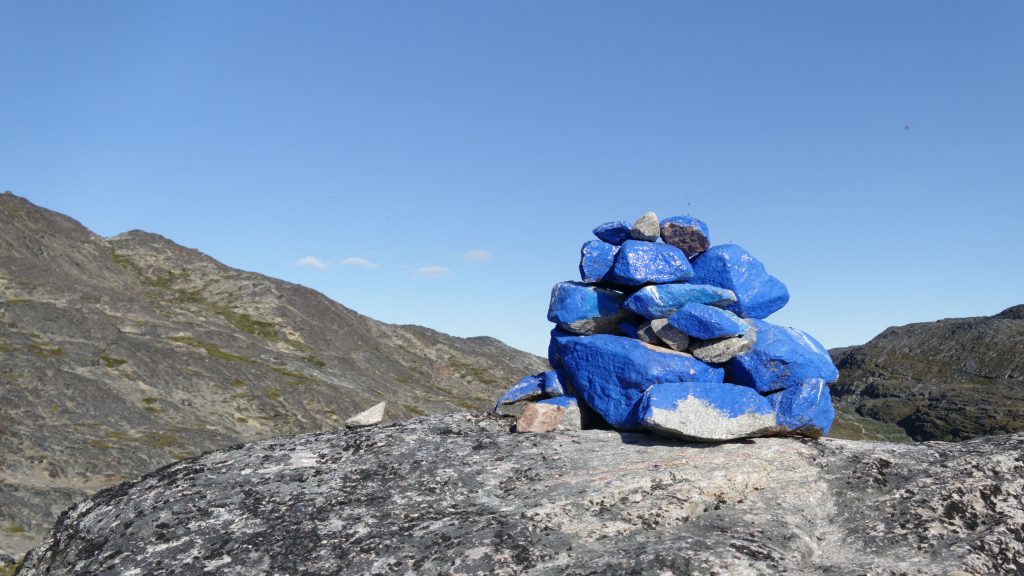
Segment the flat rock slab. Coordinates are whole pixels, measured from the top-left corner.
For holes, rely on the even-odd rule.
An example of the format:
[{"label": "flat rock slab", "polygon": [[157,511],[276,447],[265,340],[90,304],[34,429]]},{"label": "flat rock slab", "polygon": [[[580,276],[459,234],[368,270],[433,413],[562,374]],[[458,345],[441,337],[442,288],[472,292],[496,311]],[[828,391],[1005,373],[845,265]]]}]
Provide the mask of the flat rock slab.
[{"label": "flat rock slab", "polygon": [[420,418],[374,428],[311,434],[265,441],[186,460],[101,493],[63,513],[51,534],[29,555],[20,574],[218,574],[454,574],[541,575],[626,574],[833,575],[888,574],[967,575],[1020,573],[1024,544],[1024,434],[992,437],[962,443],[888,444],[823,439],[766,438],[714,445],[690,444],[645,434],[593,430],[542,435],[509,433],[511,419],[462,413]]}]

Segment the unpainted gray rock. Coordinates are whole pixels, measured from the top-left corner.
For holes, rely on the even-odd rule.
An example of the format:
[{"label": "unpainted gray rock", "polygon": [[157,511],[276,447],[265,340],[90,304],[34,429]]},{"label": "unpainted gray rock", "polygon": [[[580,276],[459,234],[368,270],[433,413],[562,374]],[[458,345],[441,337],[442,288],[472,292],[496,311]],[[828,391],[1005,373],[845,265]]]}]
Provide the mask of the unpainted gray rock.
[{"label": "unpainted gray rock", "polygon": [[348,428],[356,428],[375,425],[383,421],[386,407],[386,402],[380,402],[362,412],[353,416],[346,420],[345,425]]},{"label": "unpainted gray rock", "polygon": [[655,213],[649,211],[640,217],[633,225],[630,232],[633,239],[651,242],[656,241],[660,236],[661,232],[660,227],[660,223]]},{"label": "unpainted gray rock", "polygon": [[509,433],[512,419],[463,413],[420,418],[383,426],[267,440],[183,461],[99,494],[62,514],[53,530],[27,558],[21,575],[62,574],[380,574],[615,575],[624,574],[945,575],[1020,574],[1024,555],[1024,435],[998,436],[960,443],[891,444],[824,439],[764,438],[712,445],[687,443],[646,434],[595,430],[539,435]]},{"label": "unpainted gray rock", "polygon": [[663,318],[659,318],[650,321],[650,326],[660,340],[669,347],[677,351],[685,352],[689,346],[690,340],[688,335],[671,325],[667,319]]},{"label": "unpainted gray rock", "polygon": [[741,336],[720,338],[708,340],[691,340],[689,351],[695,358],[708,363],[723,363],[752,349],[756,341],[756,330],[750,329]]}]

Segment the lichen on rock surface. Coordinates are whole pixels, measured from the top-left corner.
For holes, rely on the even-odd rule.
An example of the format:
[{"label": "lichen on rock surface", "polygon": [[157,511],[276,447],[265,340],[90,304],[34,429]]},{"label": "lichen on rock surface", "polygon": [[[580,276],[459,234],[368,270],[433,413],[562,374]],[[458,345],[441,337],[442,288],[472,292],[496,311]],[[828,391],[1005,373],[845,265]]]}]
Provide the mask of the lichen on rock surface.
[{"label": "lichen on rock surface", "polygon": [[463,413],[419,418],[396,424],[267,440],[183,461],[103,492],[65,512],[45,541],[28,556],[20,574],[277,574],[730,574],[856,575],[861,574],[1016,574],[1024,570],[1024,435],[992,437],[962,443],[890,444],[823,439],[767,438],[720,444],[689,444],[648,434],[598,430],[537,434],[510,434],[511,418]]}]

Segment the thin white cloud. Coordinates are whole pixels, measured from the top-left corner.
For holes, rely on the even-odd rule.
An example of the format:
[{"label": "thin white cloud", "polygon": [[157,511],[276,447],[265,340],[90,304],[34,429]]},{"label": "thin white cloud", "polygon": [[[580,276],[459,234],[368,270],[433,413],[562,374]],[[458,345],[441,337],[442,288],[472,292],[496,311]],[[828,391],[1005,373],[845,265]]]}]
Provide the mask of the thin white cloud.
[{"label": "thin white cloud", "polygon": [[327,263],[324,262],[319,259],[312,256],[307,256],[302,258],[295,262],[295,266],[300,267],[313,268],[322,270],[328,267]]},{"label": "thin white cloud", "polygon": [[357,266],[366,269],[371,269],[379,267],[379,264],[370,261],[361,257],[347,257],[339,263],[346,266]]},{"label": "thin white cloud", "polygon": [[416,276],[427,278],[436,278],[444,276],[450,273],[452,269],[442,266],[427,266],[416,269]]},{"label": "thin white cloud", "polygon": [[474,263],[488,263],[493,261],[493,256],[488,252],[481,249],[473,250],[467,252],[462,255],[462,260]]}]

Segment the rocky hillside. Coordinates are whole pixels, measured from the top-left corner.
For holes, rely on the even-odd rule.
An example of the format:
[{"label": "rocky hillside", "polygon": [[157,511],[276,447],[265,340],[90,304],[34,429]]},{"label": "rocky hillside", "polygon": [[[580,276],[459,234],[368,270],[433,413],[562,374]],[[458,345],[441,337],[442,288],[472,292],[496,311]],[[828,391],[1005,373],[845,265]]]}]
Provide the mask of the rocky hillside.
[{"label": "rocky hillside", "polygon": [[767,438],[715,445],[687,444],[646,434],[594,430],[544,434],[510,434],[508,419],[453,413],[368,429],[326,432],[260,442],[184,461],[101,493],[63,514],[41,545],[28,556],[22,576],[69,573],[150,574],[464,574],[591,575],[602,574],[841,575],[886,574],[946,575],[1021,574],[1024,568],[1024,435],[997,436],[963,443],[890,444],[828,439]]},{"label": "rocky hillside", "polygon": [[1024,431],[1024,305],[1019,305],[990,317],[960,318],[889,328],[866,344],[832,351],[833,360],[840,369],[840,380],[832,386],[833,399],[842,410],[900,426],[915,440],[961,440],[986,435]]},{"label": "rocky hillside", "polygon": [[387,399],[387,420],[455,410],[487,410],[504,389],[524,374],[545,370],[547,362],[488,338],[455,338],[422,327],[389,325],[362,316],[308,288],[231,268],[157,235],[138,231],[101,239],[75,221],[8,193],[0,196],[0,555],[18,555],[34,545],[62,510],[90,494],[176,460],[237,443],[289,434],[338,428],[350,414]]}]

